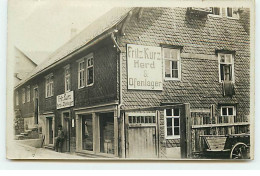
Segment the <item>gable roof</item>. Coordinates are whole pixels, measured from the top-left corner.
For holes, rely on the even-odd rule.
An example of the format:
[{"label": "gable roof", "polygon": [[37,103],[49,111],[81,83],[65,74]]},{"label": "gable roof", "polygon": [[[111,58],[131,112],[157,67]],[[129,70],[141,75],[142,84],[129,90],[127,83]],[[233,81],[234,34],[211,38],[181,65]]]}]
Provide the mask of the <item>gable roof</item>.
[{"label": "gable roof", "polygon": [[129,8],[125,8],[117,7],[112,9],[100,17],[88,26],[73,38],[70,40],[65,44],[58,49],[46,59],[43,63],[38,66],[24,79],[18,83],[19,84],[14,87],[16,88],[22,85],[26,82],[34,77],[39,73],[44,70],[48,70],[49,67],[53,64],[59,61],[60,61],[70,54],[78,49],[79,49],[87,44],[96,37],[100,35],[114,26],[120,23],[127,15],[129,11],[133,9],[133,7]]}]

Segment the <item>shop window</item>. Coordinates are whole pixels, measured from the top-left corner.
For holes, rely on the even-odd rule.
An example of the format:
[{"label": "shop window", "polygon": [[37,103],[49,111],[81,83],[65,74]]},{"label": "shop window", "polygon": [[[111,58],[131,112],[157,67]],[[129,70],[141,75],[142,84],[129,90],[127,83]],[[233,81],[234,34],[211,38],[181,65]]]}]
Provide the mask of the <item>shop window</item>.
[{"label": "shop window", "polygon": [[180,110],[178,109],[165,109],[165,121],[166,127],[165,125],[166,129],[166,138],[179,138],[180,136]]},{"label": "shop window", "polygon": [[232,54],[224,54],[220,53],[218,54],[219,62],[219,70],[220,78],[220,82],[226,81],[230,81],[234,82],[234,59]]},{"label": "shop window", "polygon": [[69,65],[64,68],[64,73],[65,87],[65,92],[69,92],[71,89],[71,82],[70,73],[70,69]]},{"label": "shop window", "polygon": [[93,84],[94,82],[94,67],[93,54],[91,54],[87,59],[87,86],[89,86]]},{"label": "shop window", "polygon": [[24,105],[25,101],[25,97],[26,99],[25,92],[25,88],[23,88],[22,91],[22,102]]},{"label": "shop window", "polygon": [[181,76],[181,70],[180,72],[181,67],[180,66],[181,62],[180,53],[180,49],[163,48],[164,58],[164,69],[165,73],[164,75],[166,80],[180,80]]},{"label": "shop window", "polygon": [[47,98],[53,96],[53,74],[50,74],[44,78],[46,79],[45,82],[45,97]]},{"label": "shop window", "polygon": [[30,86],[27,86],[27,102],[30,102]]},{"label": "shop window", "polygon": [[16,106],[20,105],[19,104],[19,93],[20,92],[16,91]]},{"label": "shop window", "polygon": [[84,150],[93,151],[93,127],[92,116],[90,115],[85,115],[87,116],[82,116],[82,149]]},{"label": "shop window", "polygon": [[78,88],[83,88],[85,85],[85,62],[86,61],[82,60],[78,62]]},{"label": "shop window", "polygon": [[100,131],[100,152],[104,153],[113,154],[114,154],[114,114],[112,113],[103,113],[99,115]]},{"label": "shop window", "polygon": [[227,12],[227,17],[231,18],[235,18],[238,19],[239,17],[239,15],[238,8],[232,8],[228,7],[227,10],[226,14]]},{"label": "shop window", "polygon": [[211,15],[217,16],[221,16],[221,8],[219,7],[211,7],[211,13],[212,11]]}]

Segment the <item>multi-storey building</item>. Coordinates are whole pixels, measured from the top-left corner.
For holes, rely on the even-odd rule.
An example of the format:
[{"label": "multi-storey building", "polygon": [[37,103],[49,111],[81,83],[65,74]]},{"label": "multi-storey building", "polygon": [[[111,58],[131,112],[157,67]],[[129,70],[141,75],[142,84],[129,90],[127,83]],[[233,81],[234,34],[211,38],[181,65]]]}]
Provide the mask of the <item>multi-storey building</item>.
[{"label": "multi-storey building", "polygon": [[[57,134],[57,127],[61,124],[66,132],[66,139],[64,143],[64,150],[83,154],[110,157],[134,158],[143,157],[186,157],[189,151],[197,151],[187,144],[192,139],[191,124],[248,122],[250,115],[250,45],[249,22],[249,9],[241,8],[115,8],[100,18],[51,55],[44,63],[40,65],[14,89],[15,101],[15,109],[20,112],[21,117],[30,121],[44,138],[44,146],[54,147],[54,139]],[[249,133],[247,126],[240,128],[236,126],[211,130],[204,130],[203,134],[214,133],[220,134]],[[200,116],[201,121],[195,119]]]}]

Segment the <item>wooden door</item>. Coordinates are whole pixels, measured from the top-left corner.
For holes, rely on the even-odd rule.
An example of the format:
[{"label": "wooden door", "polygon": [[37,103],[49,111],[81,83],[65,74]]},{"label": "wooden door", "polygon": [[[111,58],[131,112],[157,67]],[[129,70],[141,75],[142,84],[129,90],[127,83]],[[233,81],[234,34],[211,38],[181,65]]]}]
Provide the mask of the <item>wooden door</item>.
[{"label": "wooden door", "polygon": [[152,126],[150,127],[129,127],[128,132],[128,157],[131,158],[155,158],[157,157],[156,146],[156,127]]}]

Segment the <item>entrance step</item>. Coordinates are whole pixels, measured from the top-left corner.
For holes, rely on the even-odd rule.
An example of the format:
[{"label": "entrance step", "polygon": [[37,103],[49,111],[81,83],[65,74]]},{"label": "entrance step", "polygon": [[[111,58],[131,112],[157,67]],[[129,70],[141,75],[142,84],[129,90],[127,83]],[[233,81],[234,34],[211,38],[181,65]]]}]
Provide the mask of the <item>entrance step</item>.
[{"label": "entrance step", "polygon": [[45,149],[54,150],[55,149],[54,146],[45,145],[44,147]]},{"label": "entrance step", "polygon": [[100,155],[96,154],[92,154],[81,152],[76,152],[75,154],[79,156],[82,156],[88,158],[116,158],[118,157],[108,156]]}]

